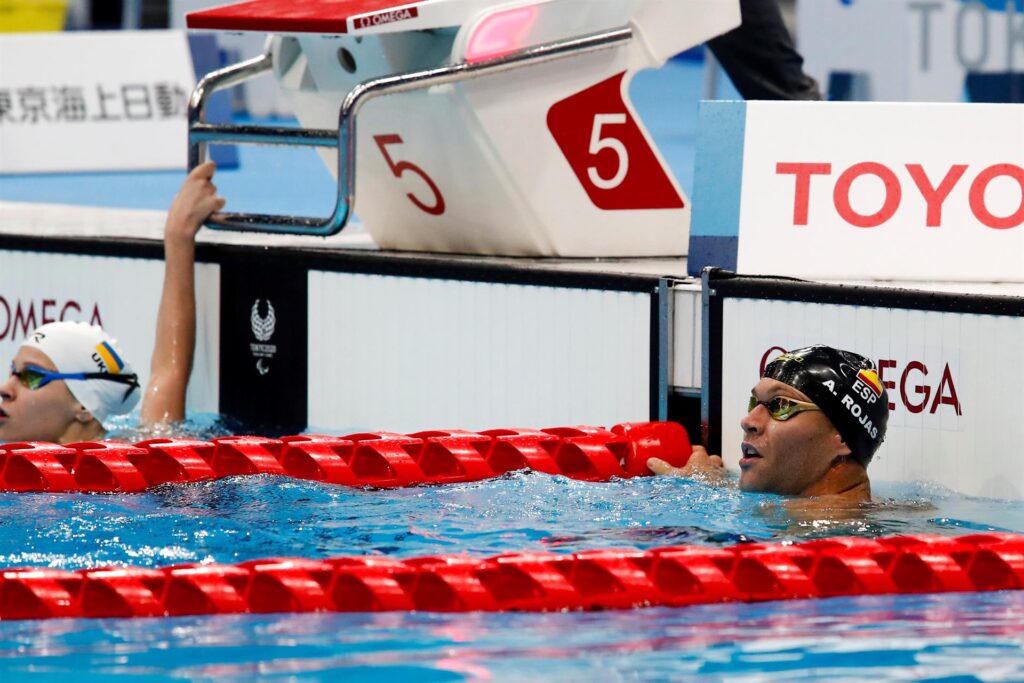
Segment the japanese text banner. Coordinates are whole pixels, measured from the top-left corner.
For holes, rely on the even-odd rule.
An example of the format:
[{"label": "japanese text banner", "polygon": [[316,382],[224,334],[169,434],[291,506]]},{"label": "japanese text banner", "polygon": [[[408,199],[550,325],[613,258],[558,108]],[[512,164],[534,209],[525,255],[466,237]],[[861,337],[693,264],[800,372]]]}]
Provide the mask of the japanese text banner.
[{"label": "japanese text banner", "polygon": [[194,78],[186,35],[179,31],[28,34],[0,36],[0,173],[21,173],[184,169],[186,162],[186,109]]}]

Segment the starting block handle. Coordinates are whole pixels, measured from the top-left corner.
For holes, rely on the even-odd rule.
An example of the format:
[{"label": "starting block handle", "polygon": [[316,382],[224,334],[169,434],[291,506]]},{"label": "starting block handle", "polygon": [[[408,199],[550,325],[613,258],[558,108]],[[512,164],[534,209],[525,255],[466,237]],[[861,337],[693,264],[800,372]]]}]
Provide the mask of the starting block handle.
[{"label": "starting block handle", "polygon": [[207,143],[216,142],[332,147],[338,150],[337,200],[333,214],[325,219],[283,215],[236,213],[214,213],[204,225],[213,229],[330,236],[340,232],[346,225],[355,201],[356,181],[356,119],[362,106],[373,98],[449,84],[618,47],[632,40],[635,34],[630,26],[549,43],[478,62],[465,62],[420,71],[401,73],[369,80],[355,86],[340,105],[338,131],[312,129],[256,126],[214,125],[205,123],[205,102],[214,92],[232,87],[273,69],[271,53],[211,73],[200,80],[190,98],[188,115],[189,129],[188,167],[190,171],[204,161]]},{"label": "starting block handle", "polygon": [[[205,124],[205,108],[208,100],[215,92],[233,87],[272,70],[273,64],[270,52],[262,56],[212,72],[199,81],[190,98],[188,114],[189,132],[188,166],[189,172],[205,160],[207,143],[271,144],[339,148],[337,131],[285,127],[221,125]],[[336,234],[347,224],[350,203],[344,201],[339,185],[339,198],[332,216],[325,218],[264,214],[218,212],[209,217],[205,225],[211,229],[319,235],[324,236]]]}]

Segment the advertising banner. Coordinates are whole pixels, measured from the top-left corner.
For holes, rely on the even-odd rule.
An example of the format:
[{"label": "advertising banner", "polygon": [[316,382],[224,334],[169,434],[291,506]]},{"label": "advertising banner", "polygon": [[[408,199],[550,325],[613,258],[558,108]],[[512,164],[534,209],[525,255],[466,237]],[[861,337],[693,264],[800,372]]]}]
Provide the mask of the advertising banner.
[{"label": "advertising banner", "polygon": [[184,169],[186,164],[186,119],[188,99],[195,82],[186,34],[180,31],[110,32],[15,34],[0,37],[0,147],[0,173],[18,173]]},{"label": "advertising banner", "polygon": [[[702,141],[698,146],[697,185],[690,272],[695,274],[707,264],[743,272],[825,279],[975,281],[1024,282],[1024,109],[1019,105],[828,103],[706,103],[702,112]],[[968,131],[984,131],[985,135],[964,135]]]}]

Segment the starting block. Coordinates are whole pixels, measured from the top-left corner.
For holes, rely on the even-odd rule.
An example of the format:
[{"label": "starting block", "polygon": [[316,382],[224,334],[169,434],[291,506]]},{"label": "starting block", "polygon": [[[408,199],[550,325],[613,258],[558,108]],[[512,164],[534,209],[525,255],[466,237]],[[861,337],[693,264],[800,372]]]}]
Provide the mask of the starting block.
[{"label": "starting block", "polygon": [[[315,146],[338,181],[338,197],[333,215],[323,218],[235,213],[214,214],[210,228],[330,235],[342,230],[355,209],[380,248],[484,254],[579,257],[684,255],[688,244],[690,204],[636,113],[629,97],[629,83],[638,70],[661,67],[669,57],[739,25],[739,0],[422,0],[415,2],[392,0],[254,0],[188,14],[190,29],[268,32],[268,51],[261,57],[209,74],[196,87],[189,106],[189,167],[202,162],[207,144],[217,142]],[[211,93],[267,72],[272,73],[299,118],[300,128],[212,125],[204,122],[204,107]]]}]

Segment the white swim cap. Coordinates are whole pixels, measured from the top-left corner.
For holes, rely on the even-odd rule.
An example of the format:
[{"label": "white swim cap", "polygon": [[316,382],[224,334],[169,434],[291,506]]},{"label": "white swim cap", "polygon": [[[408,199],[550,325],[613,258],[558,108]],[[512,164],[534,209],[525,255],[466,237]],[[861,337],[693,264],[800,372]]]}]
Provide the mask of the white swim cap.
[{"label": "white swim cap", "polygon": [[54,322],[41,326],[27,338],[23,346],[35,348],[46,354],[60,373],[103,373],[130,379],[133,383],[117,381],[102,378],[66,379],[66,383],[73,396],[102,424],[107,417],[130,412],[138,402],[141,393],[138,389],[137,378],[118,347],[117,342],[100,327],[82,322]]}]

